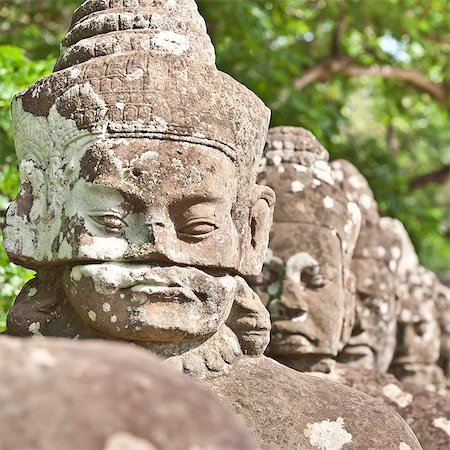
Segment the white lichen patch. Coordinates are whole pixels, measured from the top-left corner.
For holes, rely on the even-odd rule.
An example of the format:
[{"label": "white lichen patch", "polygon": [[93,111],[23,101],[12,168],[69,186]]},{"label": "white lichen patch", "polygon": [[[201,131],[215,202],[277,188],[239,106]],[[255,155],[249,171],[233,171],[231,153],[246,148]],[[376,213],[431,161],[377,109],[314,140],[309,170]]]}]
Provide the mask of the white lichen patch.
[{"label": "white lichen patch", "polygon": [[361,211],[356,203],[352,202],[348,202],[347,205],[347,210],[350,212],[352,220],[354,223],[360,225],[361,221]]},{"label": "white lichen patch", "polygon": [[152,43],[158,48],[169,53],[176,55],[181,55],[190,49],[190,45],[187,37],[177,33],[170,31],[163,31],[155,35],[152,39]]},{"label": "white lichen patch", "polygon": [[348,220],[344,226],[344,231],[346,234],[350,234],[352,231],[355,225],[352,220]]},{"label": "white lichen patch", "polygon": [[291,279],[295,283],[301,283],[301,274],[304,269],[310,267],[319,267],[318,261],[307,252],[300,252],[293,255],[287,260],[286,265],[286,276]]},{"label": "white lichen patch", "polygon": [[331,167],[326,161],[316,161],[313,166],[312,169],[314,176],[327,184],[334,185],[334,179]]},{"label": "white lichen patch", "polygon": [[293,167],[297,172],[305,173],[309,170],[304,166],[299,164],[294,164],[292,165]]},{"label": "white lichen patch", "polygon": [[364,187],[364,183],[361,176],[355,175],[353,175],[348,178],[348,182],[354,189],[358,190],[363,188]]},{"label": "white lichen patch", "polygon": [[363,194],[359,196],[359,200],[358,201],[362,208],[366,209],[367,210],[371,208],[372,204],[372,199],[369,195],[365,194]]},{"label": "white lichen patch", "polygon": [[173,158],[172,161],[172,166],[175,170],[179,170],[180,171],[184,169],[184,166],[182,161],[176,158]]},{"label": "white lichen patch", "polygon": [[215,242],[220,245],[224,244],[226,240],[224,235],[222,234],[216,234],[214,238]]},{"label": "white lichen patch", "polygon": [[119,263],[107,263],[103,264],[94,264],[75,266],[69,275],[74,282],[80,281],[82,277],[90,278],[93,281],[95,290],[102,294],[110,294],[114,293],[120,289],[133,287],[133,291],[136,292],[147,290],[154,290],[158,288],[167,288],[170,283],[154,273],[151,266],[143,265]]},{"label": "white lichen patch", "polygon": [[93,242],[89,244],[80,245],[79,250],[79,256],[91,259],[98,259],[102,260],[107,259],[120,259],[128,248],[128,244],[125,239],[114,237],[102,237],[94,236],[92,239]]},{"label": "white lichen patch", "polygon": [[327,196],[326,196],[323,201],[325,208],[333,208],[334,206],[334,201],[331,197]]},{"label": "white lichen patch", "polygon": [[95,322],[97,318],[97,314],[93,311],[91,309],[88,313],[88,316],[91,321]]},{"label": "white lichen patch", "polygon": [[67,239],[63,239],[60,244],[59,246],[58,253],[58,258],[67,259],[72,259],[73,255],[73,250],[72,246],[68,243]]},{"label": "white lichen patch", "polygon": [[310,443],[312,446],[321,450],[341,450],[344,446],[352,441],[352,436],[344,427],[344,421],[340,416],[336,421],[324,420],[323,421],[307,425],[307,427],[304,431],[305,436],[309,438]]},{"label": "white lichen patch", "polygon": [[125,106],[125,104],[124,103],[119,101],[120,102],[116,102],[116,108],[120,110],[124,110]]},{"label": "white lichen patch", "polygon": [[304,190],[304,185],[301,181],[297,180],[295,181],[293,181],[291,186],[292,192],[300,192]]},{"label": "white lichen patch", "polygon": [[111,323],[116,323],[117,321],[117,317],[118,316],[115,315],[111,316],[111,320],[110,318]]},{"label": "white lichen patch", "polygon": [[130,81],[133,81],[138,80],[144,76],[144,70],[141,68],[139,68],[127,75],[127,79]]},{"label": "white lichen patch", "polygon": [[80,70],[77,68],[73,68],[70,72],[70,74],[71,78],[77,79],[80,74]]},{"label": "white lichen patch", "polygon": [[228,275],[225,276],[217,278],[217,281],[229,292],[233,292],[236,287],[236,281],[235,277]]},{"label": "white lichen patch", "polygon": [[116,432],[107,438],[104,449],[105,450],[156,450],[155,446],[146,440],[138,437],[126,432]]},{"label": "white lichen patch", "polygon": [[33,364],[40,366],[47,367],[55,367],[57,364],[57,360],[50,352],[50,351],[44,348],[33,348],[30,353],[29,361]]},{"label": "white lichen patch", "polygon": [[394,259],[400,259],[402,253],[400,248],[396,246],[393,246],[391,249],[391,254]]},{"label": "white lichen patch", "polygon": [[400,408],[404,408],[411,404],[413,400],[413,395],[400,389],[397,385],[391,383],[384,386],[382,390],[382,394],[390,400],[397,404]]},{"label": "white lichen patch", "polygon": [[111,304],[110,304],[106,302],[102,305],[102,308],[105,313],[106,312],[110,312],[111,310]]},{"label": "white lichen patch", "polygon": [[[5,246],[10,253],[40,261],[54,259],[53,243],[59,238],[61,230],[61,221],[62,211],[72,184],[79,177],[80,161],[87,148],[104,135],[104,129],[100,128],[94,131],[80,130],[74,120],[68,119],[60,115],[55,105],[51,108],[47,117],[36,116],[24,110],[21,98],[13,102],[12,112],[14,125],[16,153],[20,164],[21,183],[30,186],[33,202],[28,216],[18,214],[17,200],[12,203],[7,215],[5,231]],[[77,86],[76,91],[69,90],[63,95],[69,99],[71,95],[82,94],[92,98],[92,102],[98,104],[101,99],[97,98],[90,85]]]},{"label": "white lichen patch", "polygon": [[435,418],[433,421],[433,426],[442,430],[449,436],[450,436],[450,421],[448,418],[442,417],[438,417],[440,418]]},{"label": "white lichen patch", "polygon": [[333,165],[333,173],[334,177],[337,182],[342,183],[344,180],[344,172],[341,170],[336,170],[337,168],[338,167],[336,162],[334,162]]},{"label": "white lichen patch", "polygon": [[403,442],[402,441],[399,445],[399,450],[411,450],[411,448],[407,443]]},{"label": "white lichen patch", "polygon": [[37,292],[37,288],[33,288],[35,287],[31,288],[30,289],[27,294],[28,297],[33,297],[35,296]]},{"label": "white lichen patch", "polygon": [[42,336],[42,334],[40,330],[41,325],[40,322],[34,322],[29,325],[28,330],[32,335],[37,336]]}]

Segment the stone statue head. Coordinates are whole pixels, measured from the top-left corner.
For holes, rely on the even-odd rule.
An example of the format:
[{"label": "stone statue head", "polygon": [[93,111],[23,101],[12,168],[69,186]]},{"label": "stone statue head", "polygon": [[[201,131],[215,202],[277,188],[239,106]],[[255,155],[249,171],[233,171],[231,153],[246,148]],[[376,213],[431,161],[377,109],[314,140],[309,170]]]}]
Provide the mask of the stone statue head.
[{"label": "stone statue head", "polygon": [[397,319],[397,340],[395,354],[390,369],[400,380],[419,384],[431,390],[441,389],[444,383],[444,378],[442,370],[437,364],[440,356],[440,329],[437,314],[439,281],[434,273],[421,266],[409,236],[404,226],[399,221],[392,221],[390,227],[397,235],[401,243],[402,256],[399,262],[396,291],[399,304]]},{"label": "stone statue head", "polygon": [[447,380],[450,380],[450,288],[437,280],[435,292],[435,304],[441,335],[440,350],[439,365],[443,370]]},{"label": "stone statue head", "polygon": [[349,271],[350,263],[360,224],[360,211],[354,203],[348,201],[339,185],[334,181],[328,161],[328,153],[309,130],[295,127],[277,127],[270,130],[265,152],[265,163],[259,178],[260,182],[275,190],[277,197],[268,255],[262,277],[256,281],[259,290],[264,292],[263,298],[271,314],[272,332],[268,353],[286,364],[300,368],[309,367],[324,358],[336,356],[349,336],[354,314],[353,280]]},{"label": "stone statue head", "polygon": [[437,277],[429,270],[421,266],[417,266],[407,271],[398,290],[400,309],[398,316],[397,346],[390,370],[400,380],[420,385],[432,391],[443,390],[445,385],[444,372],[438,364],[440,353],[440,331],[435,302]]},{"label": "stone statue head", "polygon": [[436,283],[436,276],[429,270],[421,266],[418,266],[409,270],[399,289],[400,311],[398,317],[397,346],[393,365],[413,363],[430,364],[436,364],[439,358],[440,342],[440,331],[434,302]]},{"label": "stone statue head", "polygon": [[354,253],[351,268],[355,278],[357,295],[356,310],[356,318],[351,337],[339,357],[339,361],[348,365],[382,371],[386,371],[392,359],[395,348],[396,330],[396,315],[397,311],[395,291],[395,279],[397,268],[401,254],[401,246],[398,238],[391,230],[389,224],[390,218],[380,218],[377,205],[372,191],[366,179],[353,164],[344,160],[337,160],[332,163],[333,170],[336,178],[346,192],[348,199],[355,202],[361,210],[362,218],[361,229]]},{"label": "stone statue head", "polygon": [[[37,270],[37,278],[22,292],[17,303],[8,320],[13,334],[28,329],[39,333],[87,337],[94,333],[107,338],[131,340],[153,348],[165,358],[198,346],[218,333],[234,328],[246,352],[262,352],[267,342],[269,323],[257,300],[240,276],[260,273],[271,223],[274,194],[269,188],[255,184],[270,114],[259,98],[238,82],[215,68],[215,53],[194,0],[86,0],[75,13],[71,28],[62,43],[62,53],[52,74],[15,96],[12,107],[17,155],[20,162],[21,192],[8,210],[4,243],[12,261]],[[208,364],[222,357],[218,349]]]}]

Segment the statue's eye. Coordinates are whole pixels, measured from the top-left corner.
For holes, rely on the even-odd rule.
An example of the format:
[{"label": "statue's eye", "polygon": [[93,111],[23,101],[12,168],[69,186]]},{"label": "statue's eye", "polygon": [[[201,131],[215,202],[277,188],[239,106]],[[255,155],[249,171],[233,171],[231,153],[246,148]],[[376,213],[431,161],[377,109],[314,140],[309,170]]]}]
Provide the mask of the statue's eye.
[{"label": "statue's eye", "polygon": [[124,229],[126,225],[122,218],[118,214],[112,213],[101,215],[92,217],[93,220],[104,227],[107,231],[115,233],[119,233]]},{"label": "statue's eye", "polygon": [[188,222],[181,227],[177,232],[183,237],[188,237],[200,239],[206,237],[218,228],[216,224],[210,220],[202,219],[196,219]]},{"label": "statue's eye", "polygon": [[312,266],[308,266],[302,271],[301,276],[301,281],[308,287],[317,289],[325,286],[326,282],[324,277],[322,273],[321,274],[321,269],[320,265],[316,265]]},{"label": "statue's eye", "polygon": [[425,321],[421,321],[419,322],[413,324],[413,325],[416,335],[420,337],[423,337],[426,333],[428,327],[427,326],[427,322]]}]

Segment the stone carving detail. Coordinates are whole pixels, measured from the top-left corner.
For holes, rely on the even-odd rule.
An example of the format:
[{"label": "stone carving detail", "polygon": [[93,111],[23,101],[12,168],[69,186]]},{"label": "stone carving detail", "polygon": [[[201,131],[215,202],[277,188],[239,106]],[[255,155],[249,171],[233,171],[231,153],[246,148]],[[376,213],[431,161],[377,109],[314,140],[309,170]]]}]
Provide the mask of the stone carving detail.
[{"label": "stone carving detail", "polygon": [[355,202],[361,210],[362,216],[362,223],[351,265],[351,270],[355,277],[357,297],[356,308],[356,318],[351,337],[339,357],[339,361],[348,365],[385,372],[388,368],[394,354],[396,337],[396,302],[395,279],[398,265],[401,255],[401,245],[397,237],[388,226],[383,227],[373,193],[367,181],[357,168],[347,161],[343,160],[338,160],[331,163],[334,175],[344,191],[348,199]]},{"label": "stone carving detail", "polygon": [[354,305],[353,279],[349,271],[353,251],[360,224],[360,212],[355,203],[348,201],[342,190],[334,181],[328,161],[328,153],[311,133],[305,129],[292,127],[277,127],[269,131],[265,154],[266,163],[259,181],[276,190],[277,200],[268,256],[263,274],[256,282],[257,290],[267,293],[266,302],[272,318],[272,334],[268,354],[287,365],[303,370],[309,368],[326,357],[336,357],[349,337],[353,323]]},{"label": "stone carving detail", "polygon": [[[249,354],[261,354],[268,342],[269,324],[266,311],[240,275],[258,274],[266,248],[274,198],[270,189],[255,185],[257,167],[270,112],[252,92],[215,68],[213,49],[194,1],[142,1],[133,5],[88,1],[76,12],[55,72],[16,96],[13,106],[17,153],[21,163],[22,191],[8,212],[4,242],[12,260],[37,270],[38,276],[22,291],[9,317],[9,332],[16,335],[36,334],[65,336],[73,338],[106,337],[133,341],[158,353],[178,368],[201,377],[210,372],[222,372],[243,351]],[[122,49],[112,46],[103,54],[80,59],[72,53],[74,48],[93,48],[90,40],[103,38],[142,43],[143,36],[167,40],[165,47]],[[251,330],[244,323],[250,317],[258,323]],[[187,52],[180,52],[175,43],[183,41]],[[147,24],[145,34],[135,30]],[[167,35],[177,29],[178,37]]]},{"label": "stone carving detail", "polygon": [[435,293],[435,304],[437,316],[440,328],[441,339],[440,344],[440,349],[439,366],[443,369],[447,385],[447,392],[450,392],[450,288],[437,281]]},{"label": "stone carving detail", "polygon": [[409,271],[404,281],[406,290],[400,294],[400,311],[398,318],[397,346],[390,370],[398,379],[423,386],[432,391],[444,389],[444,379],[442,370],[438,365],[440,350],[440,331],[434,301],[434,293],[435,275],[423,267],[420,266]]},{"label": "stone carving detail", "polygon": [[440,356],[441,336],[440,325],[438,321],[437,310],[439,303],[439,289],[440,283],[435,274],[418,264],[418,259],[406,230],[403,225],[392,219],[389,225],[398,235],[406,249],[399,264],[399,277],[397,289],[397,293],[399,304],[397,342],[396,350],[390,370],[399,380],[416,384],[432,391],[445,392],[445,377],[442,369],[438,364]]},{"label": "stone carving detail", "polygon": [[[308,182],[305,174],[313,170],[319,153],[326,161],[327,153],[308,131],[296,128],[283,127],[270,130],[260,179],[274,189],[277,195],[272,233],[263,274],[253,282],[270,311],[273,322],[272,340],[267,351],[277,360],[299,370],[310,370],[316,376],[346,384],[378,398],[395,409],[412,426],[424,448],[445,448],[450,441],[445,431],[432,425],[433,420],[450,417],[450,403],[447,398],[424,390],[419,387],[404,385],[392,376],[375,370],[387,370],[395,349],[396,321],[395,277],[401,253],[399,237],[380,221],[376,202],[367,182],[355,167],[345,161],[332,162],[334,197],[357,205],[362,213],[361,231],[358,238],[359,227],[348,227],[343,242],[341,254],[334,248],[326,248],[326,237],[316,238],[321,227],[339,230],[339,220],[333,217],[333,211],[321,214],[314,225],[303,226],[303,221],[323,208],[321,201],[312,202],[313,194],[332,197],[317,188],[320,184]],[[357,294],[356,320],[351,337],[349,331],[341,336],[341,353],[324,352],[316,354],[314,346],[305,344],[302,333],[310,332],[314,328],[306,326],[310,310],[318,317],[327,317],[329,306],[337,297],[333,289],[327,289],[319,262],[327,264],[330,259],[342,261],[344,272],[352,269],[357,283],[348,285],[347,294]],[[334,327],[322,328],[321,342],[333,341]],[[353,302],[342,303],[347,308],[346,315],[351,318]],[[285,304],[297,313],[288,318]],[[302,281],[294,284],[291,280],[297,272],[302,274],[296,278]],[[293,194],[291,187],[298,186],[303,186]],[[292,231],[287,232],[286,223],[292,226]],[[278,323],[285,334],[278,333]],[[339,203],[335,201],[333,205],[339,211]],[[313,253],[299,252],[306,249]],[[323,151],[313,151],[321,147]]]},{"label": "stone carving detail", "polygon": [[[16,96],[13,107],[18,157],[21,161],[22,191],[7,213],[5,245],[12,260],[37,270],[37,277],[24,287],[8,317],[8,334],[23,336],[36,335],[69,337],[73,339],[100,338],[133,342],[159,355],[176,368],[200,379],[245,419],[263,449],[306,448],[324,444],[324,434],[349,449],[409,446],[413,450],[421,448],[407,424],[386,406],[357,391],[293,371],[263,356],[270,334],[269,313],[244,279],[259,275],[267,248],[275,198],[270,187],[255,184],[269,120],[269,111],[252,92],[215,68],[212,47],[194,0],[87,0],[76,13],[54,73]],[[332,325],[332,340],[317,339],[317,347],[335,353],[341,346],[342,336],[350,333],[353,309],[343,305],[353,301],[351,276],[343,269],[351,258],[350,236],[356,233],[359,209],[335,193],[330,167],[323,159],[324,150],[311,139],[311,167],[293,187],[296,194],[306,182],[320,188],[311,198],[320,205],[316,214],[312,208],[304,223],[318,227],[317,243],[323,234],[327,247],[337,254],[325,262],[313,254],[321,269],[307,260],[305,274],[312,285],[329,285],[339,300],[324,320],[310,310],[320,331]],[[297,279],[304,264],[301,256],[293,263],[291,276]],[[335,230],[327,226],[329,213],[336,219]],[[381,431],[366,424],[387,423]]]}]

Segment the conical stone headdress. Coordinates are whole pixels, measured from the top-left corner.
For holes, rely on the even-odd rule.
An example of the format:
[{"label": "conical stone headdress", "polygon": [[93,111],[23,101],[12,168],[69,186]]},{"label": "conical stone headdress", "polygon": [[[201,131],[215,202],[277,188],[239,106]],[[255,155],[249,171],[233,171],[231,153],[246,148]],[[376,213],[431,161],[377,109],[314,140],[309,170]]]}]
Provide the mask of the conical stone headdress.
[{"label": "conical stone headdress", "polygon": [[274,223],[280,222],[299,223],[307,225],[329,228],[336,232],[341,240],[345,251],[351,255],[359,232],[360,222],[360,212],[358,208],[353,202],[349,202],[340,186],[335,182],[330,165],[328,152],[310,131],[300,127],[281,126],[269,129],[264,155],[264,160],[266,165],[261,174],[261,183],[270,185],[277,193],[277,203],[274,215]]},{"label": "conical stone headdress", "polygon": [[109,137],[141,137],[188,142],[218,149],[235,161],[241,177],[255,179],[259,160],[265,141],[270,112],[256,95],[229,76],[216,69],[214,50],[194,0],[86,0],[75,13],[70,30],[63,41],[61,55],[52,74],[40,80],[14,98],[12,108],[17,156],[21,164],[22,193],[9,210],[4,242],[10,257],[15,261],[32,266],[42,261],[54,261],[55,253],[65,256],[55,241],[61,227],[57,219],[64,205],[65,193],[79,174],[79,161],[86,146]]}]

